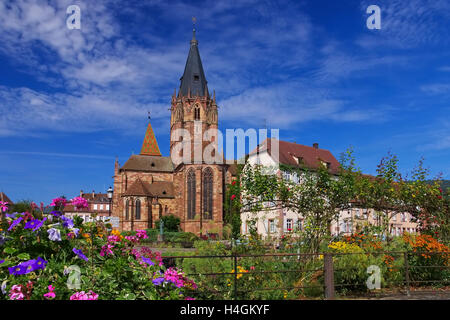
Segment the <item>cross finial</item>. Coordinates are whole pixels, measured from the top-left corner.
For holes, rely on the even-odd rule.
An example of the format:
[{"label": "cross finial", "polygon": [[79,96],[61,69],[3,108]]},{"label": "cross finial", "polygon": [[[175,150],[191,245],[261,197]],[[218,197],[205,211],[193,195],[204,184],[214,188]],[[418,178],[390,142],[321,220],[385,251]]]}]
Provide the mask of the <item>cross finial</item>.
[{"label": "cross finial", "polygon": [[192,17],[193,29],[193,34],[192,41],[190,42],[194,42],[196,41],[195,34],[196,29],[195,31],[196,17],[194,16]]},{"label": "cross finial", "polygon": [[152,119],[151,118],[151,114],[149,110],[148,112],[148,120]]}]

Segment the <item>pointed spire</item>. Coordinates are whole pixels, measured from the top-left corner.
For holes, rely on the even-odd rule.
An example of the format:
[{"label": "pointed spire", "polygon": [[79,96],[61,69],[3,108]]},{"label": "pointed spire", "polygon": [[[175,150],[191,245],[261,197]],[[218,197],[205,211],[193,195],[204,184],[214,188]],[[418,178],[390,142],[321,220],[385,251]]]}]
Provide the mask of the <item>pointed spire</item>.
[{"label": "pointed spire", "polygon": [[194,27],[193,28],[193,37],[190,43],[190,48],[183,75],[180,80],[181,82],[179,92],[179,96],[187,96],[190,90],[192,96],[205,96],[209,97],[209,93],[207,87],[207,83],[202,64],[198,48],[198,42],[195,36],[195,18],[193,18]]},{"label": "pointed spire", "polygon": [[140,154],[142,155],[157,156],[161,156],[160,150],[154,133],[150,122],[150,112],[149,114],[149,121]]}]

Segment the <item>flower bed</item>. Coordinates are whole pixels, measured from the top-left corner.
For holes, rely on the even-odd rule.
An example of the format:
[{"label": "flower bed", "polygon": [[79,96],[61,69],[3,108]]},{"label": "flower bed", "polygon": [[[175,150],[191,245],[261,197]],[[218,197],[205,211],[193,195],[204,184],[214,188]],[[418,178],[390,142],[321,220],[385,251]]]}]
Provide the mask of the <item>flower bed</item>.
[{"label": "flower bed", "polygon": [[[139,247],[142,241],[149,238],[144,230],[138,230],[135,235],[124,236],[116,230],[108,231],[108,225],[101,222],[79,224],[61,214],[63,206],[68,202],[61,198],[56,198],[52,204],[55,210],[48,214],[35,209],[29,212],[7,214],[0,231],[0,277],[1,289],[0,300],[43,300],[98,300],[135,299],[192,299],[196,294],[197,285],[185,276],[181,269],[167,268],[163,265],[160,254],[145,247]],[[72,204],[76,207],[84,206],[82,199],[75,199]]]}]

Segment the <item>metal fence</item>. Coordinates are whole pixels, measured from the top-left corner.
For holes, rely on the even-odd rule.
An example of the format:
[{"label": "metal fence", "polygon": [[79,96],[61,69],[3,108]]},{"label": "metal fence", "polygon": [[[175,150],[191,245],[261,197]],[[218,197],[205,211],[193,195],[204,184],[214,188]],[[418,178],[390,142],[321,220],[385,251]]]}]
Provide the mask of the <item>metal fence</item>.
[{"label": "metal fence", "polygon": [[[327,299],[333,299],[337,297],[371,297],[389,294],[394,289],[402,294],[409,295],[411,290],[428,284],[432,286],[431,292],[437,291],[436,287],[442,287],[450,283],[449,252],[405,252],[383,251],[384,252],[356,253],[318,253],[314,254],[302,253],[235,254],[225,255],[183,256],[163,256],[164,264],[170,266],[180,266],[184,261],[192,259],[206,259],[206,263],[215,266],[218,258],[222,264],[234,268],[229,272],[199,272],[187,273],[186,276],[196,279],[208,277],[215,280],[221,277],[227,279],[228,285],[221,288],[208,286],[208,281],[203,281],[200,291],[210,293],[213,298],[226,299],[248,299],[251,292],[317,289],[321,294],[317,297]],[[361,266],[348,266],[340,268],[340,258],[351,256],[371,256],[382,255],[392,257],[397,263],[393,270],[402,276],[398,279],[389,281],[381,288],[374,290],[368,289],[366,281],[350,281],[341,278],[343,273],[353,269],[361,271]],[[245,288],[246,280],[253,275],[267,276],[275,274],[281,275],[281,279],[288,278],[290,274],[300,276],[306,273],[318,274],[321,278],[313,284],[299,285],[295,282],[289,283],[285,281],[276,286]],[[270,269],[256,270],[239,270],[240,261],[245,260],[248,265],[249,259],[257,259],[261,260],[268,259],[278,262],[277,270]],[[439,265],[427,264],[417,264],[417,259],[424,256],[430,259],[434,255],[440,255],[445,261]],[[446,270],[436,277],[435,273],[428,270]],[[366,272],[366,279],[371,275]],[[315,266],[312,268],[305,267],[309,265]],[[409,261],[414,261],[413,266]]]}]

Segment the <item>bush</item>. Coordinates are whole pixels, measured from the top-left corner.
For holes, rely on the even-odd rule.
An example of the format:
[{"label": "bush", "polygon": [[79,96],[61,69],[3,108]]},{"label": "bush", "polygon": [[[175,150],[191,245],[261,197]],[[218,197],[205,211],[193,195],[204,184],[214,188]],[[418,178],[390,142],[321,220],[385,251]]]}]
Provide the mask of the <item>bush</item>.
[{"label": "bush", "polygon": [[[163,227],[163,231],[164,233],[169,232],[178,232],[180,228],[180,219],[177,217],[173,215],[169,215],[167,216],[163,216],[161,219],[164,222]],[[155,223],[156,229],[159,230],[160,226],[160,220],[157,220]]]},{"label": "bush", "polygon": [[408,259],[411,281],[428,281],[422,284],[427,285],[436,283],[438,286],[441,281],[445,283],[450,281],[450,271],[448,267],[450,266],[450,248],[440,242],[436,239],[429,235],[419,235],[415,236],[406,234],[403,238],[412,252],[408,254]]}]

